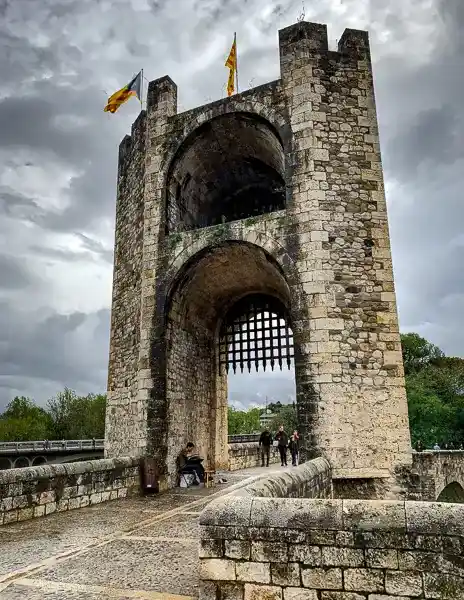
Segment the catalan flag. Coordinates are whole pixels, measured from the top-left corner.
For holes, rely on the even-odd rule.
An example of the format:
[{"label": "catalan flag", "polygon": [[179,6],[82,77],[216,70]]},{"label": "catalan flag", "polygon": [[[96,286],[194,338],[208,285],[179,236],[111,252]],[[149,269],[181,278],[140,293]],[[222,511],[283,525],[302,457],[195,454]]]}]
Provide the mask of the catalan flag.
[{"label": "catalan flag", "polygon": [[236,34],[234,34],[234,40],[228,57],[225,63],[225,67],[229,69],[229,75],[228,79],[227,90],[228,96],[231,96],[234,92],[234,78],[237,72],[237,55],[236,38]]},{"label": "catalan flag", "polygon": [[141,92],[143,72],[141,70],[128,84],[118,91],[113,94],[108,100],[107,104],[104,109],[105,112],[115,113],[121,105],[128,101],[130,97],[135,96],[141,101]]}]

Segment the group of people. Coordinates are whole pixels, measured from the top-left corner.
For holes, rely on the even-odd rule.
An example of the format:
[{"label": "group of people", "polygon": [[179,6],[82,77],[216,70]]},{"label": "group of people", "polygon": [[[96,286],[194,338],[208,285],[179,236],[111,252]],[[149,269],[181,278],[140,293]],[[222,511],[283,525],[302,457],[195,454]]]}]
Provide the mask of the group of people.
[{"label": "group of people", "polygon": [[[290,451],[293,466],[297,466],[299,461],[299,435],[296,429],[290,437],[290,439],[284,429],[282,424],[274,437],[267,428],[261,434],[259,442],[259,447],[261,455],[261,465],[269,467],[270,450],[276,440],[280,456],[281,466],[287,466],[287,451]],[[197,454],[194,443],[189,442],[186,446],[180,453],[177,460],[177,465],[178,473],[181,478],[187,476],[193,485],[198,485],[204,482],[205,470],[202,464],[204,460]]]},{"label": "group of people", "polygon": [[285,431],[282,424],[274,437],[267,428],[262,433],[260,437],[259,444],[261,455],[261,466],[269,467],[270,449],[275,439],[279,453],[281,462],[281,466],[287,466],[287,452],[289,449],[292,459],[292,466],[297,466],[299,461],[299,435],[296,429],[290,437],[288,435]]},{"label": "group of people", "polygon": [[[449,443],[445,443],[443,447],[442,447],[436,442],[432,449],[435,451],[446,450],[464,450],[464,444],[461,442],[460,444],[451,442]],[[415,446],[415,450],[419,453],[427,449],[419,438]]]}]

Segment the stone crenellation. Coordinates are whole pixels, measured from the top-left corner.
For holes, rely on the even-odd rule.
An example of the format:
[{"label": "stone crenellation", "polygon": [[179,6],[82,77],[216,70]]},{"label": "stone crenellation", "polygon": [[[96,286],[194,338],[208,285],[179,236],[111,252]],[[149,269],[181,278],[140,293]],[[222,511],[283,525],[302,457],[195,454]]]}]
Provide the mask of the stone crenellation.
[{"label": "stone crenellation", "polygon": [[[275,297],[285,306],[294,336],[296,390],[302,460],[322,455],[329,459],[335,476],[351,489],[361,477],[388,480],[398,468],[412,464],[407,409],[369,44],[366,32],[347,29],[335,52],[328,50],[326,26],[303,21],[279,32],[280,79],[211,104],[177,114],[177,86],[168,76],[149,83],[147,106],[120,150],[106,438],[106,456],[154,456],[168,485],[175,484],[175,458],[184,443],[193,439],[211,467],[224,468],[228,465],[227,432],[227,371],[218,363],[218,330],[229,309],[246,294],[259,293]],[[246,215],[247,205],[257,209]]]},{"label": "stone crenellation", "polygon": [[140,494],[139,459],[121,457],[117,459],[108,459],[70,463],[46,465],[0,471],[0,526],[16,522],[46,516],[51,514],[94,505],[103,502]]}]

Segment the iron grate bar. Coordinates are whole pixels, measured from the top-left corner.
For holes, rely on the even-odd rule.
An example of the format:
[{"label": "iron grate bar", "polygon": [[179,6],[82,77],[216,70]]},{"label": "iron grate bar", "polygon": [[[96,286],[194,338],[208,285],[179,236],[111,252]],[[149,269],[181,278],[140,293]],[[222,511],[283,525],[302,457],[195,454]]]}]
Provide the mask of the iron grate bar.
[{"label": "iron grate bar", "polygon": [[281,302],[271,297],[258,294],[245,297],[232,307],[221,326],[220,335],[220,351],[219,356],[220,366],[225,365],[227,372],[231,366],[235,374],[238,367],[243,372],[246,367],[250,373],[253,365],[258,372],[260,363],[265,371],[270,364],[272,371],[277,364],[282,371],[285,361],[290,370],[294,353],[293,344],[293,337],[290,327],[287,311]]}]

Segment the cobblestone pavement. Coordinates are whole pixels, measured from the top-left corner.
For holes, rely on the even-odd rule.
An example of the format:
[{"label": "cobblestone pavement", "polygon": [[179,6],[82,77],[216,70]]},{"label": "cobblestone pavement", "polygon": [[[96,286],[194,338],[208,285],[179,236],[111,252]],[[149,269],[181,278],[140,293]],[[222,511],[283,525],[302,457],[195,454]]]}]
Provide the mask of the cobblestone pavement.
[{"label": "cobblestone pavement", "polygon": [[0,527],[0,600],[124,600],[133,599],[184,600],[198,595],[198,515],[212,498],[226,493],[230,487],[252,475],[276,470],[258,468],[224,474],[228,483],[207,489],[203,488],[177,489],[162,495],[119,500],[72,511],[52,515],[48,517]]}]

